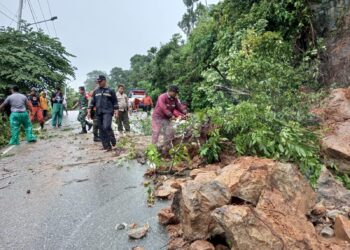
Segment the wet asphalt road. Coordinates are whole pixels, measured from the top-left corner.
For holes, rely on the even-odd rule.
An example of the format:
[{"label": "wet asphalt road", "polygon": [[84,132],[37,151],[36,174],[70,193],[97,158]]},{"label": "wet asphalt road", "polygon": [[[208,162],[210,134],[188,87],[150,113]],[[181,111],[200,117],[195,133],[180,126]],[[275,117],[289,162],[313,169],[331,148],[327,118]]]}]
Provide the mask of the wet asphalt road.
[{"label": "wet asphalt road", "polygon": [[[166,249],[167,237],[164,228],[157,223],[157,211],[162,207],[166,206],[167,202],[157,202],[154,208],[148,208],[146,190],[143,186],[145,166],[141,166],[135,162],[125,163],[120,167],[116,166],[113,153],[102,153],[98,150],[102,145],[92,143],[91,134],[76,136],[78,125],[75,121],[76,117],[76,112],[72,112],[65,119],[65,126],[60,130],[49,129],[36,144],[23,143],[9,152],[8,156],[0,158],[0,249],[109,249],[128,250],[135,246],[142,246],[147,250]],[[146,238],[137,241],[128,239],[127,230],[118,231],[114,228],[120,223],[135,223],[139,225],[150,224],[150,230]]]}]

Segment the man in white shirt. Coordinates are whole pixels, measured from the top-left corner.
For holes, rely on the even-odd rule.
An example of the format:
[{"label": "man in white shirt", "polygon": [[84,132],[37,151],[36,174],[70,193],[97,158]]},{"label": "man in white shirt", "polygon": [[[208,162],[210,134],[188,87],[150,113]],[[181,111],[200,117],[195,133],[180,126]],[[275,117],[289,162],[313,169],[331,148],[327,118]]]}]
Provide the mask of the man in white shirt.
[{"label": "man in white shirt", "polygon": [[123,132],[123,128],[124,128],[126,132],[130,132],[129,113],[129,101],[127,95],[123,92],[125,92],[125,86],[121,84],[117,86],[119,87],[118,88],[116,94],[118,102],[119,107],[118,118],[117,116],[118,126],[118,130],[119,132]]}]

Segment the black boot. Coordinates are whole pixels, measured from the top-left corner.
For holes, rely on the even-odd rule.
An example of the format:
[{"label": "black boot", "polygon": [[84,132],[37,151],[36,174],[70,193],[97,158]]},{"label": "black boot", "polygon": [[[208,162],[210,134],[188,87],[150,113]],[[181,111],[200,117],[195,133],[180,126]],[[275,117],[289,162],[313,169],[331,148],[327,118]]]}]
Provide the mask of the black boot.
[{"label": "black boot", "polygon": [[93,126],[93,124],[91,123],[87,123],[88,129],[89,132]]},{"label": "black boot", "polygon": [[96,142],[101,142],[101,139],[98,137],[100,136],[94,135],[93,141]]},{"label": "black boot", "polygon": [[42,123],[40,125],[42,131],[44,128],[44,123]]},{"label": "black boot", "polygon": [[87,132],[86,127],[83,127],[81,132],[78,134],[86,134]]}]

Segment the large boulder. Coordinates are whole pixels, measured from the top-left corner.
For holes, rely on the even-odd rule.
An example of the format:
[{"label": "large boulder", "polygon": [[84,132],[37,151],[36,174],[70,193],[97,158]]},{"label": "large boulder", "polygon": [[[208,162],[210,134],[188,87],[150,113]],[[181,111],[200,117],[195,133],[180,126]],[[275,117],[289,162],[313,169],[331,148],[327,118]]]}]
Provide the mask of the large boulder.
[{"label": "large boulder", "polygon": [[268,159],[264,159],[253,157],[243,157],[234,162],[234,163],[223,168],[220,175],[215,179],[230,189],[231,196],[252,204],[257,205],[260,199],[261,194],[266,188],[280,190],[284,197],[292,206],[292,208],[300,209],[302,213],[305,213],[314,205],[316,198],[315,194],[310,186],[303,176],[300,173],[296,166],[289,164],[281,163]]},{"label": "large boulder", "polygon": [[236,197],[253,204],[256,205],[259,199],[261,191],[267,187],[269,175],[274,168],[276,164],[273,160],[268,159],[264,159],[253,157],[243,157],[235,161],[221,170],[219,176],[215,179],[229,188],[232,196]]},{"label": "large boulder", "polygon": [[201,183],[193,181],[190,181],[183,185],[182,189],[176,193],[172,205],[172,209],[182,225],[184,239],[192,241],[209,238],[211,235],[215,235],[218,233],[222,233],[222,229],[217,227],[217,224],[211,216],[211,212],[216,208],[229,204],[231,199],[230,193],[224,185],[216,181],[213,181],[205,183]]}]

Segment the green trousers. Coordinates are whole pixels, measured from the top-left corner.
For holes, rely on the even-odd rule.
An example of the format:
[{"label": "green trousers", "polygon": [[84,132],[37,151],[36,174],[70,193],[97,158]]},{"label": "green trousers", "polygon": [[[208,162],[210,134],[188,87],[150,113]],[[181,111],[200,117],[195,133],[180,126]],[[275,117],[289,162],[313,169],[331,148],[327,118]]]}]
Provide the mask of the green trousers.
[{"label": "green trousers", "polygon": [[11,137],[9,144],[12,145],[20,145],[19,136],[21,125],[23,125],[25,130],[26,138],[27,142],[32,142],[36,141],[36,138],[33,133],[32,128],[32,124],[31,124],[29,116],[27,112],[20,112],[22,113],[16,112],[12,112],[10,116]]},{"label": "green trousers", "polygon": [[63,104],[55,103],[53,104],[52,115],[52,126],[55,127],[56,127],[56,125],[60,126],[62,125],[63,113]]},{"label": "green trousers", "polygon": [[119,111],[119,116],[117,120],[118,124],[118,131],[121,132],[123,131],[123,126],[125,129],[125,131],[130,132],[130,127],[129,116],[128,111]]},{"label": "green trousers", "polygon": [[87,110],[85,109],[80,109],[79,112],[77,121],[78,120],[81,124],[82,128],[85,128],[87,124],[87,123],[85,119],[87,115]]}]

